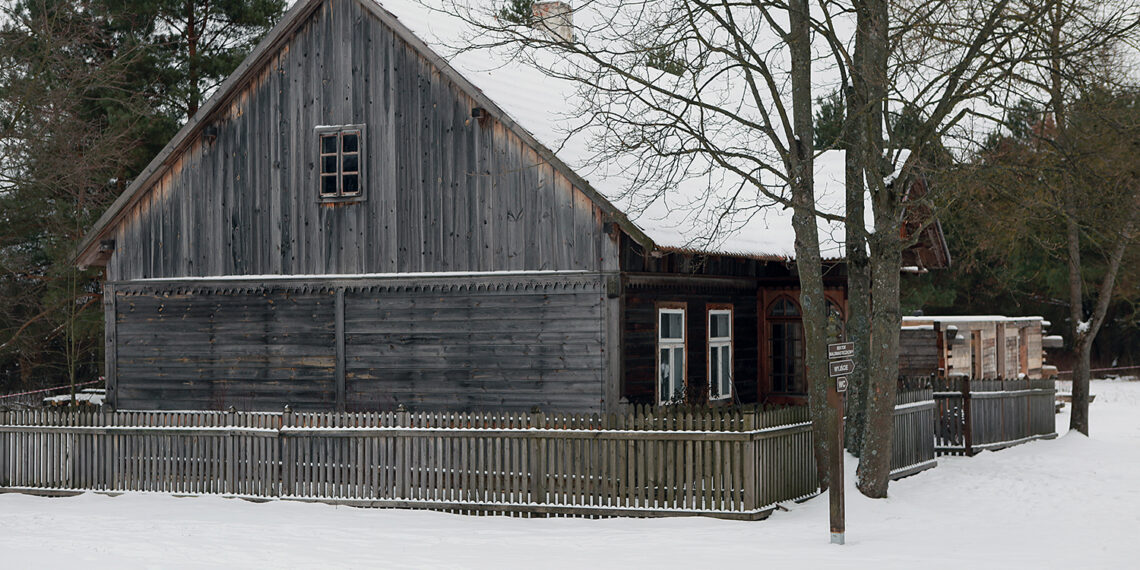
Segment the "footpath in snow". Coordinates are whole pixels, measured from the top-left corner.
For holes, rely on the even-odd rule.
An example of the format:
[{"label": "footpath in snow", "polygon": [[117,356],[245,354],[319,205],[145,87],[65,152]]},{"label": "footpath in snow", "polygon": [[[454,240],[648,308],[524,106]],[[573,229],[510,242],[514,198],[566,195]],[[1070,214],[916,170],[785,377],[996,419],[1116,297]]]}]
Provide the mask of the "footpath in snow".
[{"label": "footpath in snow", "polygon": [[[583,520],[474,517],[419,511],[375,510],[283,502],[255,503],[217,498],[181,498],[136,493],[113,497],[88,494],[67,499],[0,494],[0,568],[202,568],[206,567],[287,568],[687,568],[795,567],[800,568],[1136,568],[1140,562],[1140,381],[1100,380],[1093,382],[1092,439],[1073,434],[968,458],[942,457],[937,468],[891,484],[889,500],[873,501],[861,497],[850,482],[856,464],[848,462],[847,546],[829,545],[827,498],[821,496],[761,522],[736,522],[696,518]],[[1058,415],[1058,432],[1066,431],[1068,415]]]}]

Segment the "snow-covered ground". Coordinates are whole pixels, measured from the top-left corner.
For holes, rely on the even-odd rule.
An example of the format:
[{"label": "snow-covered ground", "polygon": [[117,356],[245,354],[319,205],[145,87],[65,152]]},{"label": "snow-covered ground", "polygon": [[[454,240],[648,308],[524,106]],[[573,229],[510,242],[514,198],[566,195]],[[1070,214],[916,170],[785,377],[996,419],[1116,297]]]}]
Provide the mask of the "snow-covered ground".
[{"label": "snow-covered ground", "polygon": [[[1073,434],[971,458],[941,458],[937,468],[892,484],[889,500],[867,501],[848,484],[847,546],[829,545],[826,496],[753,523],[698,519],[528,519],[464,516],[427,512],[362,509],[281,502],[260,504],[217,498],[180,498],[138,494],[60,498],[0,495],[0,568],[17,568],[346,567],[389,568],[690,568],[798,567],[807,568],[1137,568],[1140,560],[1140,381],[1101,380],[1092,385],[1097,397],[1091,408],[1093,439]],[[1069,417],[1057,416],[1059,430],[1063,432]],[[855,464],[848,462],[849,480]]]}]

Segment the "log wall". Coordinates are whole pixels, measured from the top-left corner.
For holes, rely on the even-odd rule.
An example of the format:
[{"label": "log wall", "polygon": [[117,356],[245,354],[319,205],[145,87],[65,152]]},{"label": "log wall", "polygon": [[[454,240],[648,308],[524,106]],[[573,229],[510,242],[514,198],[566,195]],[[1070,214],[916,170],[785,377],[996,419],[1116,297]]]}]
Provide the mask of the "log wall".
[{"label": "log wall", "polygon": [[659,304],[684,305],[686,324],[685,328],[686,402],[699,403],[708,402],[708,309],[731,306],[733,313],[732,347],[733,365],[733,397],[730,402],[757,402],[757,317],[755,281],[749,280],[717,282],[713,280],[700,281],[649,275],[639,278],[625,287],[622,344],[623,374],[623,396],[633,403],[657,403],[657,312]]},{"label": "log wall", "polygon": [[608,363],[604,333],[607,323],[605,278],[598,274],[573,274],[291,281],[192,281],[113,284],[114,335],[108,384],[110,401],[120,409],[199,409],[280,410],[287,404],[296,409],[349,410],[393,409],[402,404],[411,409],[567,409],[598,412],[604,408]]}]

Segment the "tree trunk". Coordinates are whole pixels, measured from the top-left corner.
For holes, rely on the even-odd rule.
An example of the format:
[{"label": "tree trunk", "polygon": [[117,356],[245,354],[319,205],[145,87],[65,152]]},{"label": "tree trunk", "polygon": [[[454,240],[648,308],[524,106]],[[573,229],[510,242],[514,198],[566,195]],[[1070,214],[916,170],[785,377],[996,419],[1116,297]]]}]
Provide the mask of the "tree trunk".
[{"label": "tree trunk", "polygon": [[822,262],[820,254],[813,185],[813,144],[814,136],[812,107],[810,25],[807,0],[793,0],[789,5],[792,101],[794,136],[788,170],[792,175],[793,226],[796,238],[795,247],[800,284],[800,300],[805,340],[805,379],[808,385],[809,404],[813,427],[814,448],[821,489],[827,489],[830,484],[828,466],[831,436],[837,429],[835,414],[830,412],[826,404],[827,384],[826,353],[827,315],[822,276]]},{"label": "tree trunk", "polygon": [[895,231],[891,232],[877,221],[875,235],[871,237],[872,295],[874,302],[871,336],[874,340],[870,361],[869,382],[866,405],[867,413],[865,437],[857,473],[857,486],[864,495],[873,498],[883,498],[887,496],[893,441],[893,415],[897,388],[899,336],[901,322],[899,304],[901,241],[898,236],[897,225],[888,221],[883,225],[895,225]]},{"label": "tree trunk", "polygon": [[1131,212],[1119,232],[1097,293],[1097,302],[1090,317],[1084,322],[1083,293],[1080,248],[1080,228],[1071,214],[1067,222],[1070,303],[1070,318],[1073,327],[1074,345],[1077,355],[1072,374],[1072,393],[1070,429],[1089,436],[1089,406],[1091,367],[1091,347],[1107,315],[1117,276],[1125,253],[1132,240],[1135,225],[1140,214],[1140,205],[1133,200]]},{"label": "tree trunk", "polygon": [[1090,338],[1086,335],[1082,335],[1078,340],[1075,348],[1077,357],[1074,363],[1072,377],[1070,430],[1076,431],[1086,436],[1089,436],[1089,403],[1091,368],[1091,353],[1092,343]]},{"label": "tree trunk", "polygon": [[[865,192],[862,157],[859,152],[865,147],[863,116],[866,112],[866,87],[861,76],[863,65],[857,65],[852,71],[852,86],[846,92],[846,130],[842,146],[845,151],[846,220],[845,227],[845,250],[847,261],[848,302],[847,307],[846,340],[854,343],[854,370],[849,376],[846,411],[845,446],[848,451],[858,457],[861,453],[866,425],[866,395],[868,391],[868,373],[870,362],[870,342],[871,280],[865,223]],[[853,59],[861,62],[867,29],[865,18],[858,18],[856,40]]]},{"label": "tree trunk", "polygon": [[888,13],[886,0],[863,0],[857,3],[862,56],[858,62],[859,76],[866,87],[867,109],[864,117],[862,162],[870,190],[875,221],[875,233],[869,237],[871,277],[871,330],[872,348],[869,355],[868,384],[864,440],[857,472],[857,486],[865,496],[882,499],[887,494],[893,440],[893,414],[898,372],[898,347],[900,327],[899,292],[902,241],[899,232],[908,184],[905,178],[886,186],[884,167],[884,114],[887,103],[888,69]]},{"label": "tree trunk", "polygon": [[[1088,397],[1091,363],[1091,343],[1089,325],[1084,319],[1083,298],[1083,282],[1081,272],[1080,237],[1080,229],[1074,217],[1071,204],[1067,204],[1068,215],[1066,225],[1068,253],[1067,262],[1068,267],[1070,318],[1073,333],[1074,345],[1077,355],[1072,374],[1072,392],[1070,428],[1087,436],[1089,432],[1088,421]],[[1055,109],[1060,108],[1059,104],[1055,103]]]},{"label": "tree trunk", "polygon": [[[866,426],[866,400],[868,391],[871,348],[871,273],[866,249],[865,232],[860,232],[855,238],[849,226],[847,232],[848,308],[846,331],[847,340],[854,343],[854,370],[849,376],[849,385],[847,395],[847,423],[845,427],[846,450],[857,456],[861,454]],[[859,168],[858,195],[852,195],[850,171],[848,175],[848,212],[851,217],[863,215],[862,172]],[[859,202],[858,208],[852,208],[855,201]]]}]

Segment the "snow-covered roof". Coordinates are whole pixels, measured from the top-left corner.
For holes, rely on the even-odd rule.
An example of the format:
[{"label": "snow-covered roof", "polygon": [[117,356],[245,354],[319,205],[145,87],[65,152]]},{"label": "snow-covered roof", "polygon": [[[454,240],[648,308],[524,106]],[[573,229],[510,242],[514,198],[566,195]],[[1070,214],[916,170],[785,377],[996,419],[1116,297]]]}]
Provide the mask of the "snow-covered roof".
[{"label": "snow-covered roof", "polygon": [[996,315],[961,315],[957,316],[912,316],[902,317],[903,325],[935,322],[955,324],[956,323],[972,323],[995,322],[1005,323],[1029,321],[1035,320],[1044,322],[1043,316],[1035,316],[1011,317]]},{"label": "snow-covered roof", "polygon": [[[555,78],[528,64],[510,59],[510,50],[462,49],[476,33],[470,24],[445,10],[437,10],[433,0],[373,0],[386,9],[502,109],[515,121],[578,173],[660,247],[763,257],[794,258],[795,235],[792,226],[792,210],[752,189],[743,188],[746,198],[737,200],[744,206],[733,212],[720,206],[737,196],[739,181],[727,174],[711,185],[708,176],[679,177],[676,185],[660,195],[649,196],[630,188],[628,157],[600,162],[592,144],[597,132],[578,128],[581,122],[574,120],[582,106],[580,87],[573,81]],[[818,211],[841,216],[845,210],[844,153],[835,150],[821,153],[815,160],[815,190]],[[843,224],[822,220],[818,221],[821,253],[824,259],[845,258]],[[896,154],[896,163],[901,165],[906,160],[906,151]],[[868,203],[866,221],[869,230],[874,226]]]},{"label": "snow-covered roof", "polygon": [[[86,404],[94,406],[99,406],[103,405],[105,398],[105,389],[84,389],[75,395],[75,401],[79,404]],[[71,403],[72,399],[71,394],[64,394],[45,398],[44,397],[43,402],[50,405],[65,405]]]},{"label": "snow-covered roof", "polygon": [[[430,50],[425,55],[464,88],[504,113],[503,122],[551,152],[557,161],[572,170],[577,183],[608,212],[619,210],[618,220],[637,240],[644,233],[659,247],[790,260],[796,256],[791,210],[736,175],[714,167],[686,169],[658,191],[646,192],[633,172],[639,168],[637,158],[608,156],[601,160],[595,150],[599,132],[596,125],[586,128],[571,119],[580,115],[587,98],[575,81],[557,79],[514,57],[509,49],[471,49],[471,38],[477,36],[470,23],[454,15],[432,8],[463,1],[487,11],[491,3],[473,0],[360,0],[416,48]],[[321,4],[316,0],[300,0],[259,45],[99,219],[77,248],[76,262],[83,266],[101,262],[100,240],[125,217],[129,207],[140,202],[180,150],[188,149],[194,135],[244,81],[251,80],[279,46]],[[816,210],[839,217],[845,210],[843,152],[830,150],[815,157]],[[817,220],[823,259],[845,258],[843,223]],[[782,167],[772,167],[758,176],[767,191],[788,200],[787,187],[772,172],[782,172]],[[749,153],[764,154],[762,137],[756,140],[752,133],[730,144]],[[574,2],[574,19],[590,13],[591,2]],[[898,168],[906,162],[909,153],[895,150],[889,157]],[[821,82],[818,93],[827,93],[828,79],[817,80],[813,63],[813,82]],[[740,88],[738,81],[724,90],[730,100]],[[866,226],[872,228],[871,207],[866,207]],[[756,40],[776,46],[775,40]]]}]

